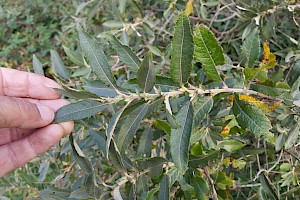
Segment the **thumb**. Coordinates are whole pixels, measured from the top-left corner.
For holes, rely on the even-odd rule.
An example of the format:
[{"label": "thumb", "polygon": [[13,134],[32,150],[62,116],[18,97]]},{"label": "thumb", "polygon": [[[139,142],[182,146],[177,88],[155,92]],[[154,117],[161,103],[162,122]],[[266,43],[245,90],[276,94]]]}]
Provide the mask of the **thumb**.
[{"label": "thumb", "polygon": [[31,103],[25,99],[19,98],[8,97],[2,96],[0,99],[0,128],[10,128],[15,127],[13,128],[31,129],[43,127],[49,124],[53,121],[54,117],[54,111],[48,107],[43,105],[39,105]]}]

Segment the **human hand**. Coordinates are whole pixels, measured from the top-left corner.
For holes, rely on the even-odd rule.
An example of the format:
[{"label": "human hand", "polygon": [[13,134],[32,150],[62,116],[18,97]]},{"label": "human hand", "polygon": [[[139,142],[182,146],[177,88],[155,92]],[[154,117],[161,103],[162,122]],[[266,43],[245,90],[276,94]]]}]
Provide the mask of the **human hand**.
[{"label": "human hand", "polygon": [[65,122],[58,124],[51,124],[54,118],[56,110],[69,103],[66,100],[60,99],[60,95],[48,86],[59,88],[59,85],[52,80],[39,75],[26,72],[17,71],[12,69],[0,68],[0,159],[0,177],[13,170],[24,165],[29,161],[41,154],[45,152],[59,141],[63,136],[72,132],[74,126],[73,122]]}]

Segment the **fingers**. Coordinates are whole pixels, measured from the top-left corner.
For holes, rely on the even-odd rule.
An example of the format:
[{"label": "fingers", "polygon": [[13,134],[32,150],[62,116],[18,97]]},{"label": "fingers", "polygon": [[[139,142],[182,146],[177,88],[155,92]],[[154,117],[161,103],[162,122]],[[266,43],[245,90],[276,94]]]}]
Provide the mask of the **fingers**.
[{"label": "fingers", "polygon": [[73,129],[73,123],[69,122],[65,123],[57,124],[52,124],[46,127],[40,129],[35,132],[31,135],[21,140],[16,141],[2,146],[0,146],[0,157],[6,159],[0,159],[0,177],[13,170],[24,165],[29,161],[41,154],[45,152],[50,148],[56,144],[63,136],[70,133]]},{"label": "fingers", "polygon": [[31,129],[43,127],[49,124],[53,121],[54,117],[54,111],[47,106],[43,105],[38,105],[30,102],[24,99],[19,98],[5,97],[0,97],[0,128],[14,128]]},{"label": "fingers", "polygon": [[0,68],[0,96],[23,97],[28,97],[38,99],[56,99],[61,96],[51,88],[49,87],[60,88],[58,84],[52,80],[42,76],[36,74],[25,72],[15,70],[6,68]]}]

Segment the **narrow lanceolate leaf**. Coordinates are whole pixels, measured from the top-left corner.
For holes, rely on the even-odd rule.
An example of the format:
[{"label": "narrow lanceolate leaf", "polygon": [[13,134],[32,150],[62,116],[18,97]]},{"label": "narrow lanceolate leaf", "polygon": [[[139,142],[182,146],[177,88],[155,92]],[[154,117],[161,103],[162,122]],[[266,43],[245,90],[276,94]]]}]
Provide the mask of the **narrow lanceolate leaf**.
[{"label": "narrow lanceolate leaf", "polygon": [[136,55],[132,50],[131,48],[127,46],[122,44],[115,36],[110,34],[106,34],[105,36],[114,50],[115,50],[119,57],[121,61],[125,63],[127,67],[133,71],[133,72],[137,72],[141,63],[139,59]]},{"label": "narrow lanceolate leaf", "polygon": [[261,173],[259,177],[260,179],[260,183],[261,183],[264,190],[267,194],[269,198],[270,199],[274,200],[278,200],[279,199],[276,193],[271,185],[270,181],[268,180],[264,174],[265,173]]},{"label": "narrow lanceolate leaf", "polygon": [[194,108],[194,120],[193,127],[199,126],[198,125],[202,122],[205,117],[205,115],[209,113],[213,106],[213,98],[209,96],[200,96],[195,99]]},{"label": "narrow lanceolate leaf", "polygon": [[155,73],[153,63],[153,57],[151,51],[149,51],[147,55],[144,59],[139,70],[138,71],[137,81],[140,88],[144,90],[146,93],[151,91],[155,83]]},{"label": "narrow lanceolate leaf", "polygon": [[122,125],[117,139],[117,146],[120,151],[121,154],[124,154],[126,149],[130,143],[131,143],[138,128],[143,118],[146,114],[149,107],[149,104],[147,103],[141,105],[132,111],[128,116]]},{"label": "narrow lanceolate leaf", "polygon": [[56,113],[56,115],[53,123],[58,123],[66,121],[83,119],[84,118],[92,116],[105,109],[106,109],[109,104],[110,103],[103,103],[98,101],[87,99],[85,100],[76,102],[65,106],[59,109]]},{"label": "narrow lanceolate leaf", "polygon": [[195,192],[197,199],[204,200],[202,199],[207,199],[206,195],[204,195],[210,191],[209,187],[207,183],[203,178],[196,176],[192,178],[191,183],[195,190]]},{"label": "narrow lanceolate leaf", "polygon": [[70,60],[75,64],[82,67],[86,67],[84,63],[84,62],[83,58],[81,54],[77,52],[72,50],[65,46],[63,46],[64,51]]},{"label": "narrow lanceolate leaf", "polygon": [[39,74],[43,76],[44,76],[44,73],[42,64],[36,56],[37,55],[33,54],[32,63],[34,71],[34,73]]},{"label": "narrow lanceolate leaf", "polygon": [[113,136],[113,134],[117,125],[117,122],[118,124],[120,118],[124,111],[130,103],[131,102],[127,103],[124,107],[114,114],[110,120],[109,124],[108,125],[107,132],[106,149],[107,154],[106,155],[108,159],[108,156],[111,140]]},{"label": "narrow lanceolate leaf", "polygon": [[52,65],[55,71],[58,75],[64,79],[69,79],[71,75],[69,71],[65,66],[62,60],[57,52],[58,51],[52,50],[50,50],[51,58]]},{"label": "narrow lanceolate leaf", "polygon": [[169,200],[170,198],[170,192],[169,183],[169,179],[168,175],[164,175],[161,181],[160,186],[158,197],[159,200]]},{"label": "narrow lanceolate leaf", "polygon": [[245,68],[252,68],[254,65],[260,54],[260,43],[257,29],[254,29],[247,37],[243,43],[241,49],[242,52],[241,53],[243,61],[245,64]]},{"label": "narrow lanceolate leaf", "polygon": [[203,66],[205,72],[208,77],[214,81],[220,81],[222,80],[219,75],[217,69],[216,71],[216,66],[225,64],[225,59],[222,48],[219,44],[213,33],[209,30],[209,28],[204,25],[200,25],[195,27],[194,32],[194,41],[195,45],[194,58],[197,62],[201,62]]},{"label": "narrow lanceolate leaf", "polygon": [[186,83],[189,78],[191,71],[192,66],[191,64],[193,57],[193,53],[194,47],[192,35],[191,31],[190,22],[188,17],[185,13],[181,13],[183,14],[180,14],[176,22],[174,37],[172,41],[172,45],[171,64],[170,71],[172,79],[177,83],[182,84]]},{"label": "narrow lanceolate leaf", "polygon": [[81,48],[88,61],[89,64],[95,73],[97,74],[101,81],[107,85],[117,90],[116,88],[117,88],[115,80],[113,76],[109,65],[106,57],[103,51],[96,41],[78,25],[77,30],[79,34],[79,39]]},{"label": "narrow lanceolate leaf", "polygon": [[261,110],[255,106],[247,102],[240,100],[238,95],[235,95],[233,105],[233,112],[239,125],[243,128],[247,128],[258,137],[258,136],[262,135],[266,135],[268,134],[270,129],[271,129],[271,125],[269,120]]},{"label": "narrow lanceolate leaf", "polygon": [[182,107],[178,113],[176,117],[176,123],[180,125],[180,127],[176,129],[172,129],[170,138],[171,152],[172,159],[176,167],[182,171],[186,171],[188,167],[188,159],[189,145],[194,113],[193,115],[193,110],[192,103],[188,100],[187,104]]}]

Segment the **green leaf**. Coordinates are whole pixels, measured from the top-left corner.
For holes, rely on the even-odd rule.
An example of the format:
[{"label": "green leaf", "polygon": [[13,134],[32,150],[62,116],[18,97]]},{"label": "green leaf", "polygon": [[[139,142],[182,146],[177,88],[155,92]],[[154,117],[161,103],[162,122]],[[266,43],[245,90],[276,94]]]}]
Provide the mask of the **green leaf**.
[{"label": "green leaf", "polygon": [[202,178],[198,176],[196,176],[191,179],[191,185],[194,187],[195,191],[195,192],[197,199],[202,200],[208,199],[207,198],[207,196],[205,194],[209,192],[210,190],[208,185],[206,181]]},{"label": "green leaf", "polygon": [[171,128],[170,124],[163,120],[157,119],[156,119],[153,124],[153,125],[156,129],[163,130],[165,133],[170,134],[171,132]]},{"label": "green leaf", "polygon": [[221,148],[222,148],[231,153],[239,149],[243,148],[246,144],[243,143],[236,140],[225,140],[220,143]]},{"label": "green leaf", "polygon": [[267,74],[267,70],[265,70],[260,67],[258,68],[245,68],[244,70],[245,80],[247,81],[246,83],[254,78],[258,79],[261,82],[266,82],[264,81],[268,80]]},{"label": "green leaf", "polygon": [[255,29],[251,31],[251,32],[247,37],[243,43],[241,49],[241,54],[245,63],[245,68],[252,68],[254,65],[260,54],[260,43],[257,29]]},{"label": "green leaf", "polygon": [[172,81],[174,80],[168,77],[158,76],[156,76],[156,83],[154,83],[158,86],[168,86],[177,87],[179,86],[176,82]]},{"label": "green leaf", "polygon": [[109,65],[106,57],[103,51],[98,43],[87,33],[78,25],[77,30],[79,34],[79,39],[81,48],[89,63],[95,73],[97,74],[101,81],[107,85],[117,90],[117,88],[115,80],[113,76]]},{"label": "green leaf", "polygon": [[264,174],[265,173],[261,173],[259,176],[260,180],[260,184],[261,183],[264,190],[267,194],[269,197],[270,198],[274,200],[278,200],[279,199],[269,181]]},{"label": "green leaf", "polygon": [[149,104],[147,103],[141,105],[132,111],[122,125],[120,129],[119,134],[117,140],[117,146],[121,153],[122,154],[124,154],[126,149],[130,143],[131,143],[138,128],[143,118],[146,114],[149,107]]},{"label": "green leaf", "polygon": [[34,68],[34,73],[39,74],[43,76],[44,76],[44,73],[42,64],[36,56],[37,55],[33,54],[32,60],[33,70]]},{"label": "green leaf", "polygon": [[188,166],[188,165],[189,143],[190,139],[193,120],[193,109],[192,104],[189,100],[179,111],[176,117],[176,123],[180,125],[180,127],[176,129],[172,129],[171,131],[170,142],[171,153],[172,159],[176,167],[183,171],[183,172],[187,170]]},{"label": "green leaf", "polygon": [[219,157],[220,151],[214,151],[206,155],[199,157],[192,157],[189,162],[189,165],[193,168],[200,168],[207,165],[210,161],[211,162]]},{"label": "green leaf", "polygon": [[145,158],[151,157],[152,143],[153,135],[153,131],[152,129],[148,127],[149,128],[145,128],[140,138],[137,153],[138,156],[147,157]]},{"label": "green leaf", "polygon": [[158,56],[162,56],[163,54],[162,53],[157,47],[153,46],[147,46],[147,47],[154,55]]},{"label": "green leaf", "polygon": [[155,83],[155,74],[153,62],[153,57],[151,51],[149,51],[145,58],[142,61],[140,69],[138,70],[137,79],[138,84],[140,88],[144,90],[145,93],[150,92],[152,89]]},{"label": "green leaf", "polygon": [[284,145],[285,149],[290,149],[288,148],[294,147],[292,146],[298,142],[298,140],[297,139],[300,133],[300,128],[298,124],[294,125],[288,133],[287,136],[288,134],[288,138],[287,138],[285,143]]},{"label": "green leaf", "polygon": [[159,200],[169,200],[170,198],[170,193],[169,182],[168,178],[169,179],[167,175],[164,175],[160,183],[160,187],[158,197]]},{"label": "green leaf", "polygon": [[72,133],[71,135],[70,133],[69,138],[71,145],[73,154],[75,158],[76,162],[80,167],[83,170],[88,174],[90,174],[93,170],[91,162],[83,155],[80,154],[82,153],[78,153],[78,150],[81,151],[78,146],[77,144],[77,148],[76,148],[74,139]]},{"label": "green leaf", "polygon": [[97,145],[99,149],[100,150],[105,154],[107,154],[106,145],[106,138],[104,133],[102,132],[96,131],[95,129],[91,128],[90,129],[89,127],[88,132],[91,137],[95,142]]},{"label": "green leaf", "polygon": [[50,50],[52,66],[53,66],[54,70],[58,75],[64,79],[69,79],[71,75],[69,71],[65,66],[58,53],[54,50]]},{"label": "green leaf", "polygon": [[90,93],[86,91],[78,90],[68,87],[65,85],[61,83],[62,89],[58,88],[53,88],[57,93],[58,91],[58,93],[67,97],[79,99],[95,98],[99,97],[97,95]]},{"label": "green leaf", "polygon": [[252,84],[250,87],[251,90],[255,90],[256,91],[264,94],[269,96],[276,97],[281,95],[283,91],[284,92],[289,90],[281,88],[277,88],[271,84],[265,83],[261,84]]},{"label": "green leaf", "polygon": [[289,85],[292,86],[296,81],[299,78],[300,74],[300,60],[297,60],[291,67],[290,71],[287,76],[287,80]]},{"label": "green leaf", "polygon": [[128,106],[130,103],[130,102],[128,103],[121,109],[113,115],[109,122],[107,129],[107,133],[106,136],[107,134],[106,147],[106,152],[107,152],[106,156],[108,159],[108,156],[110,145],[111,140],[115,131],[115,129],[120,118],[124,111]]},{"label": "green leaf", "polygon": [[181,85],[182,84],[186,83],[190,76],[192,66],[191,64],[193,57],[193,52],[194,48],[192,35],[191,31],[190,22],[188,17],[185,13],[181,13],[178,18],[176,22],[174,37],[172,41],[172,45],[171,62],[170,70],[171,76],[174,81],[175,82]]},{"label": "green leaf", "polygon": [[82,67],[86,67],[82,56],[81,54],[75,51],[74,51],[63,45],[63,47],[64,51],[70,60],[75,64]]},{"label": "green leaf", "polygon": [[118,94],[115,90],[110,88],[106,86],[100,81],[87,81],[87,85],[84,85],[83,88],[88,91],[100,97],[111,97],[111,98],[119,96],[118,95]]},{"label": "green leaf", "polygon": [[112,47],[117,53],[121,61],[125,63],[127,67],[133,71],[133,72],[137,72],[140,66],[140,62],[141,63],[139,59],[136,55],[132,50],[131,48],[125,45],[121,44],[121,42],[113,35],[109,34],[105,34],[106,39],[107,39]]},{"label": "green leaf", "polygon": [[213,106],[213,98],[209,96],[198,96],[195,98],[194,109],[194,120],[193,127],[199,126],[207,114],[209,113]]},{"label": "green leaf", "polygon": [[84,100],[61,107],[56,113],[55,119],[54,119],[53,123],[58,123],[66,121],[83,119],[94,115],[108,107],[109,103],[103,103],[99,101],[87,99],[85,100]]},{"label": "green leaf", "polygon": [[218,72],[216,68],[219,65],[224,65],[225,63],[225,56],[224,56],[222,47],[219,44],[213,33],[211,32],[207,26],[203,25],[199,25],[194,28],[194,38],[195,46],[194,57],[195,61],[200,62],[202,63],[204,70],[208,77],[214,81],[222,81]]},{"label": "green leaf", "polygon": [[239,125],[243,128],[245,129],[247,128],[254,134],[258,137],[261,135],[267,135],[272,126],[269,120],[261,110],[252,104],[249,103],[241,100],[239,100],[239,96],[235,94],[233,105],[233,112]]},{"label": "green leaf", "polygon": [[161,188],[157,187],[148,192],[146,199],[147,200],[152,200],[155,198],[153,198],[156,192],[160,190],[159,189]]}]

